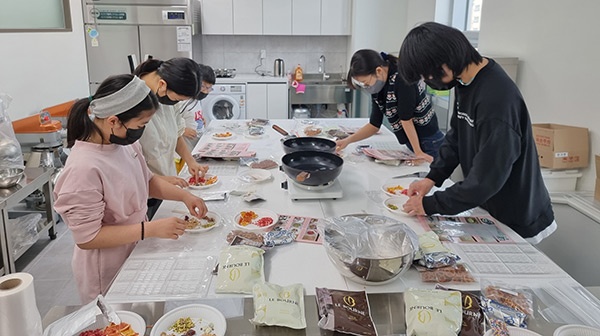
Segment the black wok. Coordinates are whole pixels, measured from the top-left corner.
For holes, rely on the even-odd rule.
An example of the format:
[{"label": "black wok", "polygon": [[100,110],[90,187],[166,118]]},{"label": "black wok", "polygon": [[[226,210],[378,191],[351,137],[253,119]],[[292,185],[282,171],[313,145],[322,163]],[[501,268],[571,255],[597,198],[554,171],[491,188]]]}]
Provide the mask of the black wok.
[{"label": "black wok", "polygon": [[318,151],[322,152],[335,153],[336,145],[334,141],[328,139],[316,137],[299,137],[295,138],[286,139],[283,143],[283,148],[285,153],[290,153],[298,151]]},{"label": "black wok", "polygon": [[299,151],[287,154],[282,157],[282,168],[288,177],[300,184],[310,186],[318,186],[326,184],[335,180],[340,175],[343,164],[343,159],[336,155],[331,153],[315,151]]}]

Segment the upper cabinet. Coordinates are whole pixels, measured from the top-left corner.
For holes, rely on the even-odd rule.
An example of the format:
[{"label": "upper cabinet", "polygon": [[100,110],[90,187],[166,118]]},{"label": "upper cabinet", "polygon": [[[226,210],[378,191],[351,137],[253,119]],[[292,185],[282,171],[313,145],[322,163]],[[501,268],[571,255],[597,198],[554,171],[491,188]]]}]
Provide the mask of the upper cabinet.
[{"label": "upper cabinet", "polygon": [[209,35],[350,35],[351,15],[352,0],[201,0],[201,16],[202,34]]},{"label": "upper cabinet", "polygon": [[321,35],[321,1],[330,1],[328,0],[292,0],[292,35]]},{"label": "upper cabinet", "polygon": [[233,0],[233,35],[263,35],[263,0]]},{"label": "upper cabinet", "polygon": [[262,18],[263,30],[263,35],[292,35],[292,0],[262,0],[262,8],[263,14]]},{"label": "upper cabinet", "polygon": [[351,19],[351,0],[321,0],[321,30],[320,35],[350,35],[351,33],[350,25]]},{"label": "upper cabinet", "polygon": [[233,26],[233,0],[202,0],[201,5],[201,20],[202,34],[209,35],[231,35],[234,33]]}]

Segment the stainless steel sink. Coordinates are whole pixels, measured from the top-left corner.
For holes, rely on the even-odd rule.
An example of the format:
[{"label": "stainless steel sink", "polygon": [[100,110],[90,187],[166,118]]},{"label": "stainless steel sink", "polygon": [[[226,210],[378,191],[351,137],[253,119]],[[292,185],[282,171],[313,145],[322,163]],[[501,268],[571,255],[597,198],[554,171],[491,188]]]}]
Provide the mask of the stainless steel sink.
[{"label": "stainless steel sink", "polygon": [[324,80],[323,78],[323,74],[318,73],[316,74],[305,74],[302,83],[306,85],[305,92],[302,94],[297,94],[294,88],[290,88],[289,92],[290,104],[327,104],[348,103],[352,103],[352,91],[347,85],[346,81],[342,79],[342,74],[338,73],[327,74],[331,77]]}]

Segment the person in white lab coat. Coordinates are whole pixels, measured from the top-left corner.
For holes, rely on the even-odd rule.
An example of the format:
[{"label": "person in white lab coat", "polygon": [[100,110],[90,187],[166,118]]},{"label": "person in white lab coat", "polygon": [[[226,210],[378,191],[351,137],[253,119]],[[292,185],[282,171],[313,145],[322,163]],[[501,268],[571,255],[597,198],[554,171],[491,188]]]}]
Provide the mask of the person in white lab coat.
[{"label": "person in white lab coat", "polygon": [[200,93],[198,96],[195,104],[188,104],[185,102],[178,103],[177,106],[182,111],[182,115],[185,122],[185,127],[183,135],[186,143],[191,151],[194,148],[202,134],[201,134],[206,123],[200,101],[204,99],[209,93],[213,91],[213,85],[215,84],[216,80],[215,74],[213,68],[207,65],[199,64],[200,74],[202,78],[202,83]]},{"label": "person in white lab coat", "polygon": [[[199,98],[202,82],[198,64],[189,58],[174,58],[167,61],[163,61],[155,59],[150,59],[142,63],[135,69],[134,74],[143,80],[150,89],[157,95],[160,105],[155,114],[147,125],[144,133],[140,140],[145,158],[151,171],[156,175],[160,176],[172,184],[182,187],[188,187],[188,182],[178,176],[175,164],[176,153],[187,163],[189,173],[193,176],[200,177],[206,173],[209,167],[200,164],[194,159],[183,137],[185,125],[181,114],[176,111],[174,105],[181,101],[188,101]],[[160,200],[150,199],[148,203],[148,217],[152,217],[160,204]]]}]

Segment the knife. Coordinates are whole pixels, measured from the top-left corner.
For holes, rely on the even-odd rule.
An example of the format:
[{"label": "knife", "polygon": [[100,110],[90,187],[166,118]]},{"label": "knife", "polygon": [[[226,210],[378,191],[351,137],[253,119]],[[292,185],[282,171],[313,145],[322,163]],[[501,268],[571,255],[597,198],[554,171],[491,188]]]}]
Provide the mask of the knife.
[{"label": "knife", "polygon": [[400,175],[392,177],[390,178],[393,179],[401,178],[412,177],[423,178],[427,176],[428,172],[422,171],[421,172],[417,172],[408,174]]}]

